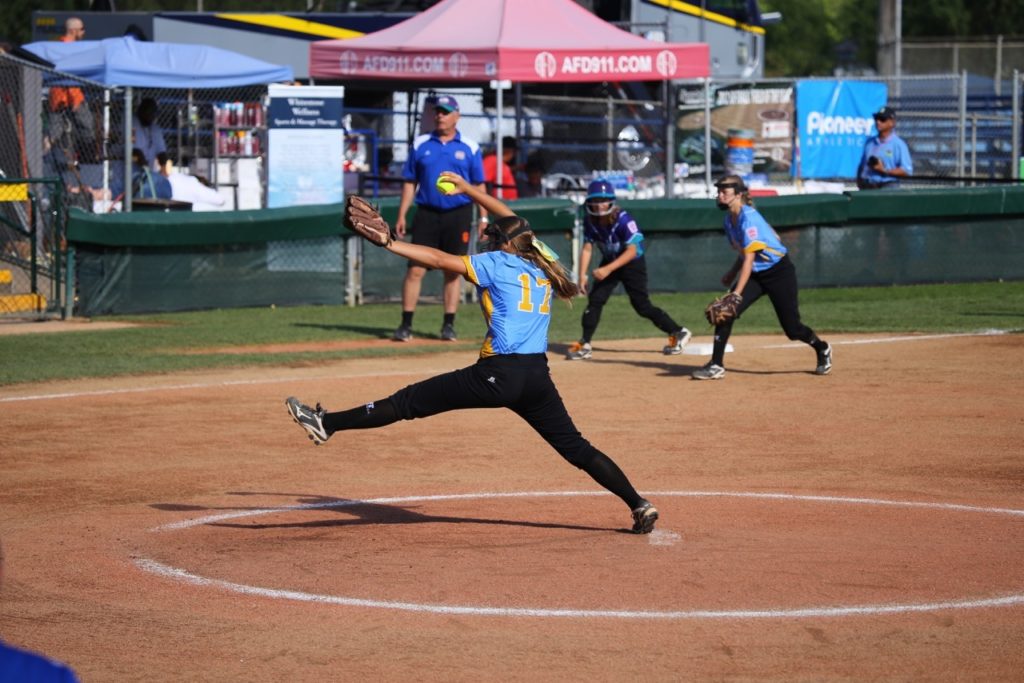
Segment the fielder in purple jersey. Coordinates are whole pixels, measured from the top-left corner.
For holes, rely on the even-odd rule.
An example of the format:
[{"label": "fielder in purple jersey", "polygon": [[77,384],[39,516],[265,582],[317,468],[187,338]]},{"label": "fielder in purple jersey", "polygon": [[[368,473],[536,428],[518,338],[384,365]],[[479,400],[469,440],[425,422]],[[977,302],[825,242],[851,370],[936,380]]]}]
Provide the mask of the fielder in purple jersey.
[{"label": "fielder in purple jersey", "polygon": [[[579,341],[571,345],[567,353],[568,360],[586,360],[592,357],[591,340],[598,326],[603,308],[617,286],[621,282],[636,313],[647,319],[668,336],[668,344],[662,348],[665,355],[679,355],[691,337],[690,331],[676,323],[669,314],[651,302],[648,292],[648,280],[645,256],[644,237],[632,215],[615,204],[614,188],[608,180],[598,179],[590,183],[584,206],[584,242],[579,258],[578,282],[582,293],[588,294],[588,303],[582,317],[582,335]],[[601,261],[592,273],[595,283],[590,287],[588,272],[595,244],[600,253]]]},{"label": "fielder in purple jersey", "polygon": [[385,249],[425,266],[460,275],[476,286],[488,329],[477,363],[406,387],[391,396],[344,411],[326,412],[319,404],[313,409],[291,396],[286,401],[288,412],[317,446],[339,431],[382,427],[400,421],[426,417],[453,410],[475,408],[508,408],[521,417],[568,462],[584,471],[631,509],[633,533],[650,533],[659,515],[653,504],[639,495],[619,466],[579,434],[551,378],[545,354],[553,295],[568,301],[579,292],[552,250],[538,240],[526,220],[514,214],[506,205],[452,172],[441,175],[456,185],[452,193],[465,194],[497,218],[484,232],[489,251],[471,256],[454,255],[422,245],[394,241]]},{"label": "fielder in purple jersey", "polygon": [[748,308],[762,296],[767,294],[772,303],[781,326],[789,339],[802,341],[814,349],[817,357],[816,375],[827,375],[832,369],[832,350],[830,345],[818,337],[815,332],[801,321],[798,303],[798,289],[796,271],[785,247],[774,230],[754,207],[747,188],[740,176],[728,175],[718,181],[717,207],[726,212],[723,227],[730,246],[738,253],[737,259],[720,281],[742,297],[736,317],[715,327],[711,362],[691,373],[692,377],[699,380],[717,380],[725,377],[724,354],[734,321]]}]

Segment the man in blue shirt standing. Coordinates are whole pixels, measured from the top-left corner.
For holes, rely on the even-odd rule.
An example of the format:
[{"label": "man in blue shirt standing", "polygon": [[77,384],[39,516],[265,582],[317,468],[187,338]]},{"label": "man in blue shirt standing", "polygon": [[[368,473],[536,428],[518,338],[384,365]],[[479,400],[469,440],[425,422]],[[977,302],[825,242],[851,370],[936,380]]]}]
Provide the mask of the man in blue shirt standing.
[{"label": "man in blue shirt standing", "polygon": [[[436,248],[454,255],[465,256],[468,252],[472,223],[473,201],[465,194],[447,195],[437,187],[436,182],[441,173],[447,171],[456,173],[481,189],[485,189],[481,150],[476,141],[462,137],[457,128],[459,106],[454,96],[437,97],[434,107],[435,130],[419,136],[413,141],[402,173],[404,181],[395,229],[400,239],[406,235],[406,215],[415,200],[416,211],[411,227],[412,243]],[[410,261],[403,284],[402,299],[402,320],[393,337],[397,341],[409,341],[412,337],[412,321],[426,268]],[[456,341],[454,321],[461,294],[461,283],[458,275],[444,271],[444,317],[440,335],[441,340]],[[487,223],[486,213],[481,209],[481,222]]]},{"label": "man in blue shirt standing", "polygon": [[913,164],[908,146],[895,132],[896,120],[895,111],[886,105],[873,115],[878,135],[868,138],[864,147],[857,175],[857,184],[859,189],[891,189],[900,187],[900,179],[913,174]]}]

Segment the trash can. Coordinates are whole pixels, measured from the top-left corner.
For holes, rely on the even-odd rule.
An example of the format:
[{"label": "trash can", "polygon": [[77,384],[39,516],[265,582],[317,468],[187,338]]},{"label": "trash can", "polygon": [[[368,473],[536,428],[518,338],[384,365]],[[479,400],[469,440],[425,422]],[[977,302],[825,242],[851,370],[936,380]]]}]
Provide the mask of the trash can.
[{"label": "trash can", "polygon": [[727,137],[726,162],[726,170],[727,174],[740,176],[745,179],[753,172],[754,160],[754,131],[749,129],[729,129]]}]

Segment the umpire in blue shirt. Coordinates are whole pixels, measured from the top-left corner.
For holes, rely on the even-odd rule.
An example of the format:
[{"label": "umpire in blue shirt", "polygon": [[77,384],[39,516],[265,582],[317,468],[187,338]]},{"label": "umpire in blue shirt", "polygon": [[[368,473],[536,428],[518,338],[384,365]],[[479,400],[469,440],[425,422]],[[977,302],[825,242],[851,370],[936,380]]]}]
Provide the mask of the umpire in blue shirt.
[{"label": "umpire in blue shirt", "polygon": [[[465,194],[445,195],[435,185],[441,172],[452,171],[484,190],[484,177],[480,147],[475,141],[462,137],[457,128],[459,105],[453,96],[441,96],[436,99],[433,108],[435,128],[431,133],[418,136],[412,143],[402,174],[404,181],[395,230],[400,238],[405,237],[407,212],[415,200],[416,210],[411,229],[413,243],[432,247],[456,255],[467,255],[473,223],[473,201]],[[409,341],[412,337],[412,320],[421,290],[422,281],[427,269],[410,261],[403,284],[402,299],[402,320],[393,337],[396,341]],[[461,295],[461,282],[458,275],[444,272],[444,315],[440,336],[442,340],[454,342],[457,338],[453,322]],[[481,211],[481,221],[486,223],[488,217]]]}]

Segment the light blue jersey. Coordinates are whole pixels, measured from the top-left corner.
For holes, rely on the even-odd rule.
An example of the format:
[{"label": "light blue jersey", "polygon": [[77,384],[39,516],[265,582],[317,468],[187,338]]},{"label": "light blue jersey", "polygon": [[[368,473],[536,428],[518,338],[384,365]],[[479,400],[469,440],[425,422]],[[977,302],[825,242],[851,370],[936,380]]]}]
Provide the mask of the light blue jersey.
[{"label": "light blue jersey", "polygon": [[546,353],[547,337],[551,316],[552,286],[544,271],[532,263],[518,256],[502,251],[494,251],[462,257],[467,265],[467,279],[477,287],[481,307],[489,329],[480,352],[481,358],[497,355]]},{"label": "light blue jersey", "polygon": [[896,176],[882,175],[873,170],[868,164],[868,159],[873,156],[881,160],[885,170],[890,171],[896,168],[901,168],[909,175],[913,175],[913,164],[908,145],[897,135],[893,132],[884,142],[877,136],[870,137],[865,143],[860,164],[858,170],[858,178],[868,183],[876,185],[891,185],[898,186],[900,178]]},{"label": "light blue jersey", "polygon": [[756,209],[750,206],[743,206],[734,226],[732,213],[726,215],[724,222],[725,233],[732,247],[742,253],[754,252],[753,272],[761,272],[774,266],[788,251],[781,241],[777,234]]}]

